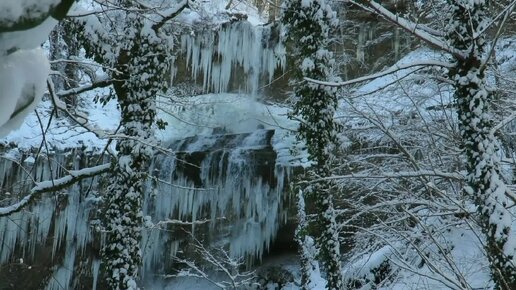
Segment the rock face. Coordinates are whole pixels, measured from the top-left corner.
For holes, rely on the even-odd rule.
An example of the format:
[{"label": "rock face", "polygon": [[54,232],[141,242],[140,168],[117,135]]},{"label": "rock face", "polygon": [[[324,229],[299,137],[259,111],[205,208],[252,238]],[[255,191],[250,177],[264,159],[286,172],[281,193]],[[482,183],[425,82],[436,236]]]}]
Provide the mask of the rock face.
[{"label": "rock face", "polygon": [[[204,136],[196,136],[172,143],[169,147],[178,153],[174,156],[158,157],[154,167],[154,174],[160,181],[155,185],[160,194],[148,200],[147,214],[158,220],[207,221],[202,225],[191,226],[190,231],[200,231],[210,240],[223,240],[232,256],[261,257],[268,248],[275,236],[278,228],[285,220],[286,214],[285,202],[287,198],[285,191],[290,169],[276,166],[276,155],[271,144],[274,130],[257,130],[253,133]],[[161,249],[151,249],[157,251],[155,255],[161,255]],[[162,242],[164,238],[160,235],[157,239]]]},{"label": "rock face", "polygon": [[[275,131],[260,129],[252,133],[238,134],[216,134],[209,136],[196,136],[173,142],[168,146],[176,155],[157,155],[152,165],[145,202],[145,213],[153,225],[146,229],[142,243],[144,255],[143,277],[155,278],[155,274],[167,274],[174,268],[181,267],[171,259],[177,254],[184,258],[196,259],[196,252],[191,250],[192,232],[208,249],[211,245],[224,246],[233,257],[246,257],[249,265],[256,258],[260,259],[268,250],[275,238],[279,227],[286,222],[288,202],[287,183],[291,169],[276,165],[276,153],[270,144]],[[25,285],[24,289],[39,289],[48,284],[50,289],[63,289],[58,285],[65,285],[65,289],[92,289],[94,280],[99,282],[99,253],[101,236],[97,229],[102,219],[102,193],[106,180],[97,178],[75,185],[67,191],[44,197],[30,208],[7,218],[0,218],[0,232],[4,233],[0,243],[0,278],[2,289],[15,289],[8,285]],[[84,167],[98,159],[78,150],[35,159],[26,155],[12,156],[21,161],[32,162],[32,178],[43,179],[56,178],[66,173],[60,166],[53,166],[50,171],[48,160],[53,160],[69,169]],[[13,162],[0,159],[1,189],[0,196],[4,199],[29,188],[31,182],[21,183],[28,179],[26,172]],[[27,276],[37,277],[31,283],[27,282]]]}]

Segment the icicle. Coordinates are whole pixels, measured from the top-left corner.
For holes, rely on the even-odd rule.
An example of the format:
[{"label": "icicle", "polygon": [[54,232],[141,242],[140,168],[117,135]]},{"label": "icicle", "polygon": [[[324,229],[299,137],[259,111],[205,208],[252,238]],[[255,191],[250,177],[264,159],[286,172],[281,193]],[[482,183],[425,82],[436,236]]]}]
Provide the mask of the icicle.
[{"label": "icicle", "polygon": [[246,76],[244,87],[238,88],[242,91],[256,94],[259,89],[261,76],[266,76],[270,83],[277,68],[285,69],[285,57],[284,48],[280,42],[271,46],[263,44],[269,41],[265,38],[270,36],[270,28],[253,26],[247,22],[237,22],[223,26],[217,33],[217,38],[214,33],[209,32],[192,35],[183,35],[181,41],[181,47],[186,56],[186,65],[191,68],[192,76],[195,80],[202,72],[203,82],[203,90],[219,93],[228,91],[233,70],[240,66]]},{"label": "icicle", "polygon": [[[160,178],[176,185],[159,184],[159,192],[151,203],[155,205],[148,211],[159,221],[167,218],[191,221],[209,218],[210,240],[223,241],[229,246],[230,254],[235,257],[250,256],[261,256],[270,246],[280,225],[286,218],[283,201],[286,172],[280,165],[271,167],[276,180],[274,188],[257,174],[252,160],[255,150],[261,150],[270,146],[270,132],[266,130],[257,130],[252,133],[233,135],[207,136],[196,136],[184,144],[175,143],[170,146],[185,152],[206,152],[206,156],[199,162],[199,179],[204,188],[195,190],[196,185],[175,166],[175,157],[166,157],[160,161]],[[150,271],[154,261],[167,251],[175,252],[174,247],[179,245],[179,241],[155,242],[157,238],[153,232],[142,242],[149,245],[144,250],[144,271]],[[189,156],[182,156],[178,159],[187,158]],[[231,227],[226,223],[231,220]],[[224,217],[227,221],[219,220]]]},{"label": "icicle", "polygon": [[173,85],[173,81],[175,78],[177,74],[178,70],[176,66],[176,57],[174,56],[172,56],[170,62],[170,66],[171,73],[169,82],[169,86],[172,87]]},{"label": "icicle", "polygon": [[[199,176],[203,189],[197,189],[193,181],[178,170],[179,156],[165,156],[153,161],[152,166],[156,177],[174,185],[157,182],[157,192],[147,191],[145,198],[145,215],[151,215],[153,221],[162,221],[168,219],[180,219],[184,221],[210,219],[207,235],[211,241],[223,242],[225,246],[229,246],[231,255],[235,257],[261,255],[267,250],[285,216],[284,205],[284,181],[288,171],[279,165],[275,167],[273,162],[274,177],[277,181],[274,186],[260,177],[253,163],[255,151],[264,149],[271,145],[269,131],[265,130],[257,130],[250,134],[206,136],[172,144],[173,148],[197,153],[206,152],[205,157],[199,163]],[[4,263],[13,257],[13,249],[22,248],[32,255],[36,246],[49,242],[47,237],[52,236],[52,258],[57,257],[63,250],[66,255],[62,265],[55,272],[59,281],[70,287],[75,258],[82,257],[87,244],[91,242],[92,236],[88,219],[91,207],[89,203],[82,200],[79,185],[71,188],[65,197],[67,206],[59,211],[55,211],[56,201],[52,198],[43,198],[28,212],[19,212],[9,218],[0,218],[0,230],[3,234],[0,244],[0,262]],[[142,274],[156,273],[164,270],[168,262],[165,257],[177,253],[180,242],[166,232],[158,229],[148,230],[142,241],[144,258]],[[92,260],[91,272],[95,285],[98,278],[98,260]],[[36,167],[35,173],[40,177],[51,176],[48,168],[42,169]],[[50,282],[47,289],[57,289],[56,282]],[[57,157],[60,164],[67,164],[66,158]],[[53,168],[55,177],[59,172],[58,168]],[[53,231],[49,232],[52,224]]]},{"label": "icicle", "polygon": [[142,278],[145,278],[145,275],[149,273],[156,273],[155,269],[162,265],[166,262],[163,258],[163,254],[165,251],[165,247],[169,239],[170,235],[166,234],[162,234],[162,230],[155,228],[147,230],[148,231],[143,236],[142,246],[143,256]]},{"label": "icicle", "polygon": [[70,284],[72,280],[74,271],[74,266],[76,254],[76,248],[72,246],[67,247],[63,263],[52,275],[53,278],[49,280],[46,290],[63,290],[70,289]]},{"label": "icicle", "polygon": [[53,214],[55,210],[55,203],[50,198],[46,198],[35,204],[33,211],[38,214],[31,215],[30,225],[35,233],[32,233],[30,240],[30,246],[29,251],[31,259],[34,259],[35,251],[37,245],[45,243],[48,236],[52,220]]},{"label": "icicle", "polygon": [[96,290],[97,289],[97,285],[101,261],[98,259],[94,259],[92,262],[91,271],[93,279],[92,286],[92,290]]}]

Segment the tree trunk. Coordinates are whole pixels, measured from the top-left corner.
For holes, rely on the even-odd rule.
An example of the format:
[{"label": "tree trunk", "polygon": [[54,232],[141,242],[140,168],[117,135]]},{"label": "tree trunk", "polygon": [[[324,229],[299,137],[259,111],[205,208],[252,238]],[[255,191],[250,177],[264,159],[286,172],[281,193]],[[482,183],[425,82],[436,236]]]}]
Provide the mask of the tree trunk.
[{"label": "tree trunk", "polygon": [[451,1],[453,18],[451,19],[448,37],[452,45],[456,48],[467,51],[468,55],[463,59],[456,59],[456,65],[449,73],[450,79],[454,80],[455,96],[458,107],[458,113],[460,130],[463,141],[463,147],[467,160],[467,184],[464,190],[476,203],[482,229],[487,239],[485,247],[490,264],[492,277],[498,289],[503,289],[507,290],[516,289],[515,243],[509,241],[515,239],[514,234],[511,230],[512,216],[508,209],[511,204],[508,189],[501,175],[500,164],[499,140],[493,131],[493,119],[491,107],[493,101],[493,94],[487,90],[485,77],[482,65],[485,42],[485,33],[478,33],[489,20],[487,15],[488,1],[477,1],[469,3],[462,1]]},{"label": "tree trunk", "polygon": [[122,134],[129,137],[118,141],[117,148],[118,153],[117,160],[113,163],[112,184],[108,187],[106,219],[107,225],[107,238],[103,253],[106,266],[107,279],[111,289],[137,289],[136,282],[139,266],[142,260],[140,245],[143,222],[142,203],[145,187],[145,183],[150,161],[153,155],[154,133],[153,129],[156,113],[156,93],[163,90],[167,84],[166,78],[168,70],[166,44],[154,42],[161,41],[154,35],[145,35],[141,30],[137,34],[129,53],[125,51],[121,52],[118,59],[117,70],[123,72],[115,77],[120,80],[114,84],[121,111],[122,121]]},{"label": "tree trunk", "polygon": [[[331,168],[335,159],[334,152],[339,126],[333,119],[337,104],[336,90],[304,82],[303,78],[307,77],[322,80],[331,80],[333,71],[333,54],[328,50],[329,44],[329,31],[336,23],[336,15],[325,0],[292,0],[284,2],[283,21],[287,28],[287,37],[294,46],[292,54],[294,65],[293,73],[299,82],[295,84],[294,96],[298,99],[294,106],[293,115],[302,120],[297,133],[298,138],[306,142],[309,158],[314,164],[308,171],[307,180],[314,180],[331,176]],[[316,244],[319,249],[319,257],[326,271],[327,284],[326,288],[330,290],[341,290],[344,286],[341,268],[341,261],[339,235],[333,203],[334,195],[331,181],[315,181],[304,189],[306,193],[314,202],[316,213],[315,230]],[[307,261],[303,266],[303,270],[307,271],[311,268]],[[303,273],[305,281],[310,273]],[[298,237],[302,242],[304,237]]]}]

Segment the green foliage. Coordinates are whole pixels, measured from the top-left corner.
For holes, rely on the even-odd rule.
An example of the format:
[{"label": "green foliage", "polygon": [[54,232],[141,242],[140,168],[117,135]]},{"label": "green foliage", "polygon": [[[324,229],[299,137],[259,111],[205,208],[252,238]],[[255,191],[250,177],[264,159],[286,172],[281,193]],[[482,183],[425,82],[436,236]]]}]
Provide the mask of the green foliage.
[{"label": "green foliage", "polygon": [[157,119],[156,122],[157,128],[160,130],[165,130],[166,128],[167,125],[168,127],[168,122],[167,122],[162,119]]},{"label": "green foliage", "polygon": [[[337,133],[340,127],[334,120],[334,114],[337,107],[337,98],[335,89],[322,86],[305,81],[304,77],[321,80],[333,80],[332,75],[334,62],[332,53],[327,49],[329,45],[329,31],[337,22],[334,13],[329,5],[324,0],[314,1],[291,0],[284,3],[283,21],[286,32],[286,39],[294,44],[290,46],[294,65],[293,74],[296,80],[294,87],[294,96],[296,100],[290,118],[299,120],[300,124],[297,133],[298,140],[303,140],[306,144],[310,160],[314,162],[314,166],[308,170],[306,180],[314,180],[330,176],[332,163],[335,158],[334,149],[337,142]],[[332,183],[325,181],[317,181],[304,188],[305,195],[314,200],[316,215],[315,226],[306,224],[303,220],[302,212],[298,213],[300,220],[300,224],[297,231],[297,239],[301,249],[303,284],[303,289],[308,289],[310,273],[313,269],[312,255],[305,244],[307,234],[315,236],[317,245],[320,249],[319,254],[327,273],[327,289],[341,290],[344,286],[341,275],[339,234],[336,223],[333,202]]]}]

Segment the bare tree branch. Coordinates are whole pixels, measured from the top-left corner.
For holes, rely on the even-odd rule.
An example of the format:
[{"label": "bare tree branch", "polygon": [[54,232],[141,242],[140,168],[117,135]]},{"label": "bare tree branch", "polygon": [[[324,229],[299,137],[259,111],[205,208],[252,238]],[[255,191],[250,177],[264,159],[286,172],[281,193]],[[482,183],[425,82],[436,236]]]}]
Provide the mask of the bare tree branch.
[{"label": "bare tree branch", "polygon": [[303,78],[307,81],[317,84],[325,86],[335,87],[339,87],[372,80],[388,75],[395,73],[402,70],[411,68],[415,67],[428,66],[433,66],[451,68],[453,65],[450,63],[438,61],[426,60],[424,61],[417,61],[402,65],[396,65],[386,70],[381,72],[350,80],[341,82],[334,82],[322,81],[309,78]]},{"label": "bare tree branch", "polygon": [[152,26],[152,29],[157,32],[164,24],[170,20],[174,19],[176,17],[185,9],[190,7],[189,4],[189,0],[182,0],[179,4],[176,10],[171,12],[169,15],[164,17],[161,21],[157,23]]}]

